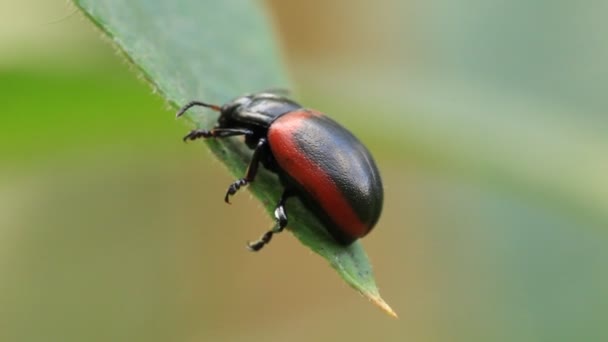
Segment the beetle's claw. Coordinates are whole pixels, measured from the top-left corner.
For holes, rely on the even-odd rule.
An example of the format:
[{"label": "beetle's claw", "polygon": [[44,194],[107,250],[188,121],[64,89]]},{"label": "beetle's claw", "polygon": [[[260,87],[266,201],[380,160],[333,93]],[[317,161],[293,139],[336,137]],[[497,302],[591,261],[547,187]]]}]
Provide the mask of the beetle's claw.
[{"label": "beetle's claw", "polygon": [[274,231],[272,230],[268,230],[270,231],[265,232],[260,239],[253,242],[248,242],[247,246],[250,251],[255,252],[259,251],[261,249],[267,244],[271,241]]},{"label": "beetle's claw", "polygon": [[247,245],[248,250],[252,252],[256,252],[263,248],[264,245],[265,244],[259,241],[255,241],[257,242],[248,242]]},{"label": "beetle's claw", "polygon": [[229,186],[224,199],[226,203],[231,204],[229,200],[230,196],[231,196],[235,195],[238,190],[249,182],[247,179],[243,178],[236,181]]},{"label": "beetle's claw", "polygon": [[198,129],[190,131],[186,136],[183,137],[183,141],[186,142],[189,140],[193,141],[194,140],[201,138],[207,138],[212,136],[212,132],[207,130],[201,130]]}]

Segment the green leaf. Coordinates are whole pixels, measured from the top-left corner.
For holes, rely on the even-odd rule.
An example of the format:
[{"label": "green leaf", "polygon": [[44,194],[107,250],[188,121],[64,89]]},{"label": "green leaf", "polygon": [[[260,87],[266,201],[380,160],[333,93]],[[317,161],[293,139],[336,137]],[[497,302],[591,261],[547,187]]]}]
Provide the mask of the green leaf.
[{"label": "green leaf", "polygon": [[[76,0],[77,5],[112,41],[163,97],[176,109],[188,101],[198,99],[213,103],[221,104],[241,94],[272,88],[290,88],[273,36],[263,12],[253,1],[222,1],[182,0],[174,1],[140,0],[129,1],[117,0]],[[380,297],[367,256],[359,242],[347,247],[340,246],[331,239],[314,216],[309,213],[298,200],[290,200],[287,205],[290,216],[290,230],[301,242],[326,259],[345,281],[389,314],[396,317],[395,313]],[[207,140],[206,144],[219,159],[224,162],[235,177],[242,177],[252,154],[239,140],[235,139]],[[271,215],[278,200],[280,193],[276,176],[263,170],[249,188]],[[197,127],[211,127],[216,117],[208,112],[193,110],[186,115]]]}]

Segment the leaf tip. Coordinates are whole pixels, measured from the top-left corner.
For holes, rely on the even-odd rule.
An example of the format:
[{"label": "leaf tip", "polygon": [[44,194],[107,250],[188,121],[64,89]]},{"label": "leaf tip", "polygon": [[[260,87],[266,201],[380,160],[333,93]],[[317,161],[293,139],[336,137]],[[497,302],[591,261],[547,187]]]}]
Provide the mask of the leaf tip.
[{"label": "leaf tip", "polygon": [[398,316],[394,310],[378,295],[366,295],[369,300],[374,304],[377,306],[387,314],[393,318],[398,319]]}]

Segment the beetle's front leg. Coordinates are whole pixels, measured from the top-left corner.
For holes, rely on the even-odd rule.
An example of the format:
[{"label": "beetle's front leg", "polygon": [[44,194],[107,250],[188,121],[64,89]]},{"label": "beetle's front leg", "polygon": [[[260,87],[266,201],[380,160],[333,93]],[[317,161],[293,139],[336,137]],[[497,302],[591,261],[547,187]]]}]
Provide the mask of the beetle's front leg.
[{"label": "beetle's front leg", "polygon": [[254,180],[258,170],[259,163],[268,151],[267,148],[267,142],[265,138],[261,138],[258,143],[253,153],[252,158],[248,167],[245,177],[237,180],[229,186],[225,196],[225,202],[230,204],[229,198],[237,192],[242,186],[246,185]]},{"label": "beetle's front leg", "polygon": [[215,128],[210,130],[197,129],[190,131],[187,135],[183,137],[183,141],[194,140],[201,138],[221,138],[233,136],[244,135],[253,135],[252,131],[247,129],[233,128]]}]

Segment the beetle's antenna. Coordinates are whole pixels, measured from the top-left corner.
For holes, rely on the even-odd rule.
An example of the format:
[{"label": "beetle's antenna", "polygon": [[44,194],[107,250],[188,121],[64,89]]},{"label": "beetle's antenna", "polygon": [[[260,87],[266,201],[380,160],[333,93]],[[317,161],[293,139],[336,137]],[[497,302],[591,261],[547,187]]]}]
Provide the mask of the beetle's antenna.
[{"label": "beetle's antenna", "polygon": [[197,106],[201,106],[206,107],[219,112],[221,111],[221,107],[216,105],[206,103],[198,101],[192,101],[181,107],[179,111],[177,112],[176,117],[177,118],[183,115],[186,111],[192,107]]}]

